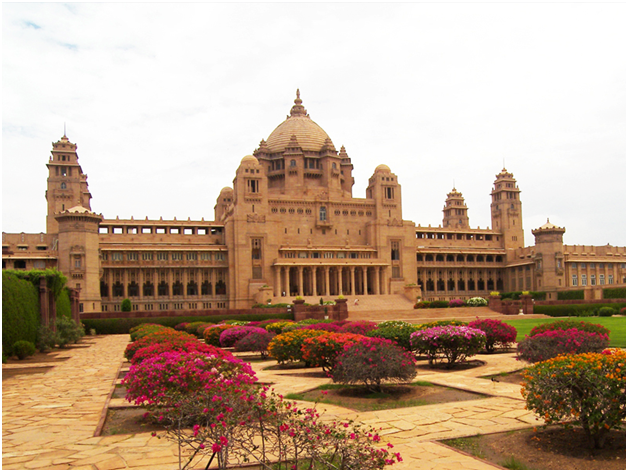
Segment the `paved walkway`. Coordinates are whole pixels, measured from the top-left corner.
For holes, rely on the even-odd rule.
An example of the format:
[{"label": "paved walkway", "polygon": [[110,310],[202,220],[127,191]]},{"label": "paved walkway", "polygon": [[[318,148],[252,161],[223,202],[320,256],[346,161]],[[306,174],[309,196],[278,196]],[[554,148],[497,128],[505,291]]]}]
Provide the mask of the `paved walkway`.
[{"label": "paved walkway", "polygon": [[[81,345],[60,352],[67,360],[29,366],[34,368],[54,366],[46,372],[14,376],[3,381],[3,415],[2,464],[5,469],[177,469],[178,465],[176,446],[168,441],[145,434],[93,437],[122,362],[122,353],[129,339],[127,335],[87,337]],[[497,383],[475,377],[520,369],[524,365],[515,360],[513,353],[476,357],[488,362],[484,367],[455,373],[436,373],[420,369],[417,379],[493,396],[487,399],[362,413],[331,405],[319,405],[325,419],[355,419],[382,429],[383,439],[395,444],[394,452],[400,452],[405,461],[392,467],[401,470],[433,469],[450,470],[481,470],[498,468],[488,463],[453,450],[434,441],[441,439],[521,429],[542,423],[524,408],[518,386],[503,382]],[[300,370],[280,371],[262,371],[265,366],[275,364],[270,362],[253,364],[260,381],[273,383],[276,390],[282,393],[301,392],[329,382],[326,378],[299,377]],[[125,404],[123,400],[113,399],[110,405]],[[3,370],[23,365],[3,365]]]}]

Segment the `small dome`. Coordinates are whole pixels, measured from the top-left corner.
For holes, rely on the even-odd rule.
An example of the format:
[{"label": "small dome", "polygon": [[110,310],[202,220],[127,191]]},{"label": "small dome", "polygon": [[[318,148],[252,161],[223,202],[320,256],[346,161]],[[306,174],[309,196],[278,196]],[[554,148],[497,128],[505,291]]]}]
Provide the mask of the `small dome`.
[{"label": "small dome", "polygon": [[72,213],[92,213],[91,211],[79,204],[79,205],[73,207],[68,209],[67,212]]},{"label": "small dome", "polygon": [[241,164],[250,163],[255,164],[259,164],[258,159],[251,155],[246,155],[248,156],[243,157],[241,161]]},{"label": "small dome", "polygon": [[384,164],[380,164],[382,165],[378,165],[375,170],[375,173],[391,173],[391,169],[386,165]]},{"label": "small dome", "polygon": [[273,131],[266,141],[267,152],[274,153],[279,152],[283,152],[291,141],[292,136],[295,136],[300,147],[305,151],[314,151],[319,152],[329,138],[331,144],[331,141],[326,132],[317,124],[311,120],[302,104],[299,91],[297,89],[297,97],[294,102],[296,104],[291,108],[290,116]]},{"label": "small dome", "polygon": [[230,187],[225,187],[220,191],[221,195],[222,193],[233,192],[233,189]]},{"label": "small dome", "polygon": [[554,228],[560,229],[559,227],[553,224],[549,221],[549,218],[547,218],[547,222],[538,229],[556,229]]}]

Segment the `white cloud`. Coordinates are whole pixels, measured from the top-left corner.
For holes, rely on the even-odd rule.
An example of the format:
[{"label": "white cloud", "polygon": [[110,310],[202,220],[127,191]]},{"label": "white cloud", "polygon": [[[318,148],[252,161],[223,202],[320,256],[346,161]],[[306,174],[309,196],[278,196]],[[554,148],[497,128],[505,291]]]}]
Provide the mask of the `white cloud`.
[{"label": "white cloud", "polygon": [[3,231],[44,231],[46,163],[51,144],[61,136],[65,121],[70,139],[79,145],[80,162],[89,179],[94,209],[108,217],[131,217],[212,219],[215,200],[221,187],[230,185],[240,159],[254,150],[288,114],[297,86],[312,119],[327,131],[338,149],[343,143],[354,162],[354,195],[363,197],[368,178],[379,163],[387,163],[401,179],[405,218],[421,224],[440,224],[445,196],[455,183],[467,201],[472,226],[488,227],[491,183],[504,164],[515,175],[522,191],[526,244],[534,243],[530,230],[543,224],[547,217],[566,229],[566,243],[625,245],[626,211],[625,176],[625,5],[619,4],[98,4],[3,4]]}]

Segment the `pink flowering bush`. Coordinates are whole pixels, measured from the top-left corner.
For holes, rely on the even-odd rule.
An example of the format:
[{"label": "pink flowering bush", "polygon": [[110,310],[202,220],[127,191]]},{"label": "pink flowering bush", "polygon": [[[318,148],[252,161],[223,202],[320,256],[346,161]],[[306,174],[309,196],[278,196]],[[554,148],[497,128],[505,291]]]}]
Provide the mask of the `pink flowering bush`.
[{"label": "pink flowering bush", "polygon": [[304,360],[313,366],[319,366],[323,368],[323,371],[328,372],[335,366],[338,355],[342,353],[345,347],[360,341],[365,336],[347,333],[326,333],[315,337],[307,338],[303,341],[301,349]]},{"label": "pink flowering bush", "polygon": [[148,358],[161,353],[173,351],[184,352],[198,352],[211,355],[218,357],[229,358],[233,357],[230,353],[219,348],[205,344],[196,340],[193,341],[183,338],[150,344],[149,346],[138,349],[129,361],[133,364],[137,364]]},{"label": "pink flowering bush", "polygon": [[451,368],[457,363],[465,362],[466,358],[476,354],[486,345],[486,336],[483,331],[467,326],[438,326],[417,331],[411,334],[410,339],[412,348],[419,354],[423,354],[427,355],[430,366],[437,362],[446,362],[447,368]]},{"label": "pink flowering bush", "polygon": [[573,319],[562,319],[541,324],[532,328],[529,335],[534,336],[543,332],[559,330],[565,330],[573,328],[576,328],[581,331],[594,333],[598,333],[604,335],[609,335],[611,330],[601,325],[588,322],[580,321]]},{"label": "pink flowering bush", "polygon": [[145,323],[134,327],[129,330],[130,337],[132,342],[133,342],[149,334],[161,331],[165,329],[171,329],[161,325],[152,323]]},{"label": "pink flowering bush", "polygon": [[127,360],[131,360],[137,351],[140,349],[156,343],[165,343],[170,342],[183,343],[187,341],[197,341],[196,337],[187,333],[177,331],[171,328],[162,327],[161,330],[148,334],[138,339],[126,347],[124,354]]},{"label": "pink flowering bush", "polygon": [[176,325],[175,325],[174,329],[178,331],[185,331],[185,327],[191,322],[183,322]]},{"label": "pink flowering bush", "polygon": [[270,342],[276,335],[263,329],[262,332],[252,332],[243,338],[237,341],[234,346],[234,350],[237,352],[244,352],[248,351],[259,352],[262,358],[268,357],[268,346]]},{"label": "pink flowering bush", "polygon": [[591,352],[599,353],[608,347],[609,341],[608,335],[595,332],[588,332],[582,331],[577,328],[571,328],[564,330],[556,330],[546,331],[530,336],[526,336],[523,341],[519,342],[517,349],[518,358],[531,363],[543,361],[554,358],[559,355],[570,354],[577,354]]},{"label": "pink flowering bush", "polygon": [[465,302],[459,299],[453,299],[449,301],[449,307],[454,307],[452,308],[465,306]]},{"label": "pink flowering bush", "polygon": [[341,326],[336,323],[315,323],[310,325],[302,326],[295,329],[301,329],[318,330],[336,333],[340,330]]},{"label": "pink flowering bush", "polygon": [[256,327],[240,326],[234,326],[221,332],[219,338],[219,342],[221,347],[232,347],[241,339],[254,332],[261,333],[268,333],[265,329]]},{"label": "pink flowering bush", "polygon": [[220,336],[224,330],[234,328],[230,325],[226,324],[220,324],[218,325],[213,325],[205,329],[203,333],[203,338],[207,344],[215,346],[220,347]]},{"label": "pink flowering bush", "polygon": [[381,391],[381,386],[383,381],[407,382],[413,379],[416,373],[416,367],[411,353],[399,346],[395,342],[385,339],[364,337],[353,343],[346,345],[342,353],[337,357],[335,366],[331,372],[331,376],[334,382],[346,384],[364,384],[370,391]]},{"label": "pink flowering bush", "polygon": [[346,323],[339,329],[338,333],[344,333],[359,334],[365,336],[368,332],[373,330],[377,328],[377,323],[370,321],[362,320],[357,321],[353,321]]},{"label": "pink flowering bush", "polygon": [[493,353],[497,347],[503,348],[507,348],[516,341],[517,332],[516,328],[501,321],[496,319],[478,319],[467,324],[469,327],[482,330],[486,335],[486,341],[485,348],[488,353]]}]

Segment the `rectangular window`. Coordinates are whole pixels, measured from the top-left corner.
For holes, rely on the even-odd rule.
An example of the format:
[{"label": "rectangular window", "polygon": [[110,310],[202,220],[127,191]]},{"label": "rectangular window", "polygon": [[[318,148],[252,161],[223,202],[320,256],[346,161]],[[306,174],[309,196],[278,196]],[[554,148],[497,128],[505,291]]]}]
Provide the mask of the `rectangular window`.
[{"label": "rectangular window", "polygon": [[179,252],[174,252],[171,254],[173,262],[174,261],[179,261],[183,260],[183,254]]},{"label": "rectangular window", "polygon": [[152,234],[152,228],[150,227],[142,227],[141,231],[143,235],[144,234]]},{"label": "rectangular window", "polygon": [[604,274],[600,274],[599,277],[599,283],[600,285],[604,285],[605,283],[605,278]]},{"label": "rectangular window", "polygon": [[34,264],[34,268],[37,269],[45,269],[45,261],[35,261]]},{"label": "rectangular window", "polygon": [[[251,256],[253,260],[260,260],[261,258],[261,239],[257,238],[255,238],[251,240],[251,245],[252,251]],[[252,277],[255,278],[262,278],[260,277]]]},{"label": "rectangular window", "polygon": [[188,261],[192,261],[197,260],[197,253],[193,252],[190,252],[186,253],[186,258]]},{"label": "rectangular window", "polygon": [[577,269],[577,263],[572,263],[571,266],[572,269],[575,270]]},{"label": "rectangular window", "polygon": [[102,253],[101,254],[101,258],[103,261],[107,261],[108,259],[108,253],[104,252]]},{"label": "rectangular window", "polygon": [[324,258],[329,259],[334,258],[334,253],[332,252],[325,252],[324,254]]},{"label": "rectangular window", "polygon": [[247,191],[250,193],[259,193],[259,180],[253,179],[247,179]]},{"label": "rectangular window", "polygon": [[123,253],[121,252],[113,252],[112,255],[112,260],[115,261],[122,261],[123,259]]},{"label": "rectangular window", "polygon": [[577,275],[572,275],[572,286],[577,286],[578,284],[578,279]]},{"label": "rectangular window", "polygon": [[216,253],[215,256],[215,260],[218,261],[224,261],[225,259],[225,254],[223,253]]},{"label": "rectangular window", "polygon": [[613,276],[614,275],[610,274],[608,276],[608,284],[613,284],[614,282]]},{"label": "rectangular window", "polygon": [[396,261],[396,260],[400,260],[400,242],[397,240],[393,241],[391,241],[391,260]]},{"label": "rectangular window", "polygon": [[582,283],[581,284],[582,286],[586,286],[587,284],[587,276],[586,274],[582,274],[581,279]]},{"label": "rectangular window", "polygon": [[392,269],[392,278],[400,278],[400,267],[398,266],[393,266]]},{"label": "rectangular window", "polygon": [[204,252],[200,254],[201,258],[201,260],[206,261],[210,261],[211,259],[211,253],[209,252]]},{"label": "rectangular window", "polygon": [[591,286],[596,285],[596,278],[595,274],[591,274]]},{"label": "rectangular window", "polygon": [[587,265],[586,267],[586,263],[581,263],[581,269],[586,269]]},{"label": "rectangular window", "polygon": [[184,227],[183,234],[190,235],[194,234],[194,232],[193,228],[185,228]]},{"label": "rectangular window", "polygon": [[127,260],[130,261],[137,261],[138,259],[138,253],[136,252],[131,252],[127,253]]},{"label": "rectangular window", "polygon": [[74,267],[78,269],[81,268],[81,259],[75,259]]},{"label": "rectangular window", "polygon": [[157,260],[162,261],[167,261],[168,259],[168,253],[166,252],[158,252],[157,255]]},{"label": "rectangular window", "polygon": [[146,252],[142,253],[142,260],[145,261],[152,261],[153,259],[153,253],[149,252]]}]

